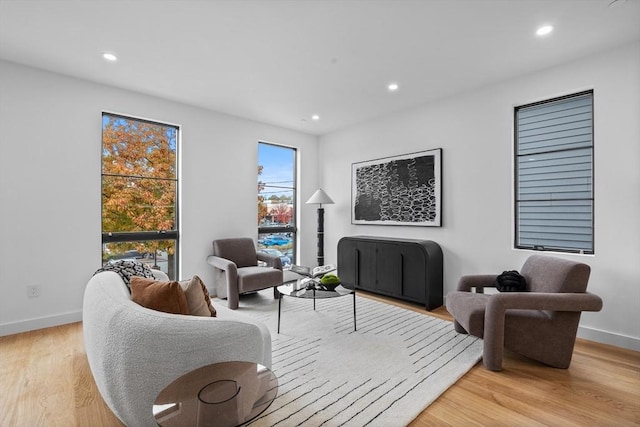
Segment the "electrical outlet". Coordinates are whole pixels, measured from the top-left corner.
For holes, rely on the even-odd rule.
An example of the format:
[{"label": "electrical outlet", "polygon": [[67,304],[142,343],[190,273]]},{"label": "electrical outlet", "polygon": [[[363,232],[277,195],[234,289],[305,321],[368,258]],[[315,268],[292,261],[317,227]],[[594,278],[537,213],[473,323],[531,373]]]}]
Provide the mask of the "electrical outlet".
[{"label": "electrical outlet", "polygon": [[33,298],[41,296],[40,295],[40,287],[36,285],[31,285],[33,286],[27,286],[27,295],[29,298]]}]

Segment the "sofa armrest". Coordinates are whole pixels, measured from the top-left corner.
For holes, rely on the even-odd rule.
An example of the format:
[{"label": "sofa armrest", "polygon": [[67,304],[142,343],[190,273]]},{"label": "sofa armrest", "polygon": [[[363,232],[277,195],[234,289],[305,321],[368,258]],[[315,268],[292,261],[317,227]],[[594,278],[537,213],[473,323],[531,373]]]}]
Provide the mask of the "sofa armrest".
[{"label": "sofa armrest", "polygon": [[283,269],[282,264],[282,262],[279,256],[275,255],[273,255],[261,252],[257,252],[257,259],[266,263],[268,265],[267,266],[281,270]]},{"label": "sofa armrest", "polygon": [[457,290],[465,292],[471,292],[471,289],[475,287],[477,293],[484,293],[484,288],[495,287],[496,274],[483,274],[479,275],[467,275],[460,278],[457,286]]},{"label": "sofa armrest", "polygon": [[112,368],[111,375],[119,377],[110,380],[126,384],[127,394],[128,417],[124,420],[126,425],[151,425],[154,421],[149,409],[162,389],[181,376],[197,368],[214,363],[230,361],[246,361],[259,363],[271,368],[271,354],[265,354],[265,347],[270,346],[270,336],[264,336],[260,328],[256,325],[233,320],[225,320],[193,316],[174,315],[170,318],[156,317],[154,312],[147,323],[141,318],[141,326],[134,331],[128,330],[128,337],[115,347],[117,349],[128,348],[126,358],[107,353],[105,359],[115,361],[119,374]]}]

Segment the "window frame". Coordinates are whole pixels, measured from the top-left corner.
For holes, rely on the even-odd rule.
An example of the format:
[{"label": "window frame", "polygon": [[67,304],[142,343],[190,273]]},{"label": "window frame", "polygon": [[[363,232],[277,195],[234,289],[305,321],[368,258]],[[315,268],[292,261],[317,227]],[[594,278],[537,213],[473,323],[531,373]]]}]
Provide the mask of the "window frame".
[{"label": "window frame", "polygon": [[[578,92],[530,103],[521,105],[515,106],[513,110],[513,120],[514,126],[513,141],[513,159],[514,165],[513,169],[514,173],[513,180],[513,194],[514,200],[513,205],[514,213],[513,244],[514,249],[565,253],[584,254],[591,255],[595,254],[595,116],[595,98],[593,89]],[[565,151],[565,152],[587,148],[590,150],[591,159],[591,179],[590,198],[572,199],[571,200],[591,201],[591,212],[590,223],[591,233],[590,250],[565,247],[547,247],[543,245],[527,245],[521,244],[519,234],[520,224],[519,209],[521,201],[527,201],[519,199],[519,181],[520,177],[519,162],[519,129],[518,112],[524,109],[541,105],[555,103],[559,101],[586,96],[587,94],[590,98],[591,104],[591,145],[588,147],[541,151],[533,154],[544,154]]]},{"label": "window frame", "polygon": [[[135,116],[109,112],[110,111],[102,111],[101,118],[101,140],[100,144],[101,148],[100,159],[101,195],[100,211],[101,225],[101,253],[104,253],[104,244],[115,243],[122,243],[148,241],[175,240],[175,272],[176,277],[169,278],[176,281],[179,276],[180,268],[180,205],[179,201],[180,193],[180,162],[181,128],[179,125],[160,121],[147,119]],[[130,120],[162,126],[175,128],[176,132],[175,175],[174,181],[175,185],[174,229],[170,230],[137,231],[107,232],[103,230],[102,216],[104,207],[102,194],[104,194],[104,176],[117,176],[139,178],[145,179],[149,177],[136,177],[128,175],[123,175],[105,174],[103,168],[104,144],[104,137],[102,123],[105,116]]]}]

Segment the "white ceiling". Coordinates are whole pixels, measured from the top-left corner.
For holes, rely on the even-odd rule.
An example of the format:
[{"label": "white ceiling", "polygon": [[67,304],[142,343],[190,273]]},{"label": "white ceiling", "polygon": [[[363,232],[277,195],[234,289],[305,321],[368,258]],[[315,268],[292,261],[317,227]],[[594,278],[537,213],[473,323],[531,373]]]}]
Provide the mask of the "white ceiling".
[{"label": "white ceiling", "polygon": [[[0,0],[0,57],[7,60],[318,135],[475,88],[563,63],[640,39],[640,0],[316,0],[220,0],[216,1],[80,0]],[[546,22],[555,26],[554,33],[544,38],[534,36],[535,29]],[[106,51],[117,53],[119,61],[108,64],[100,55]],[[385,86],[395,80],[401,88],[390,94]],[[317,121],[310,120],[313,113],[322,117]]]}]

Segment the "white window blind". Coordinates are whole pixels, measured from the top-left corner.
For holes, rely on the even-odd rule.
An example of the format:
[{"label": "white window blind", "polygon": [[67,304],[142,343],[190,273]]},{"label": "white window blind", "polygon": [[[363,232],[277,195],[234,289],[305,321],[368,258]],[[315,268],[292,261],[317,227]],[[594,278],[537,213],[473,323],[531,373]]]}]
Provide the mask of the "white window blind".
[{"label": "white window blind", "polygon": [[515,246],[519,248],[590,253],[594,253],[594,234],[593,218],[594,208],[593,185],[593,93],[590,91],[570,96],[515,108],[515,163],[516,219]]}]

